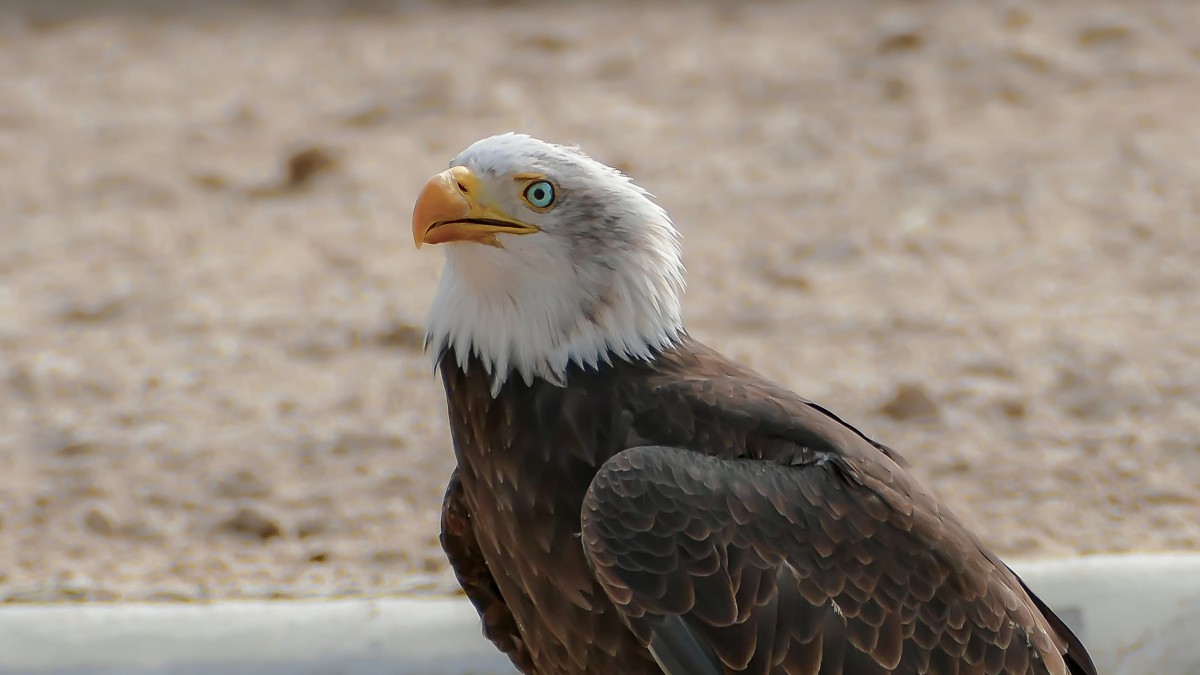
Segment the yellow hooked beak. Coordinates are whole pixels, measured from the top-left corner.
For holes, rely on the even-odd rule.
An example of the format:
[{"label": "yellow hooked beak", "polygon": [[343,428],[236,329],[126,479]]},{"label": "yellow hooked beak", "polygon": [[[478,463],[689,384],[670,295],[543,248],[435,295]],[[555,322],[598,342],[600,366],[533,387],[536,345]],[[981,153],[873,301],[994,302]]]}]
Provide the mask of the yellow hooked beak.
[{"label": "yellow hooked beak", "polygon": [[459,166],[447,170],[431,178],[421,191],[414,207],[412,224],[415,247],[419,248],[424,244],[437,244],[460,241],[468,241],[500,247],[495,235],[499,233],[516,234],[528,234],[540,231],[537,227],[514,219],[499,208],[477,201],[481,192],[479,179],[467,168]]}]

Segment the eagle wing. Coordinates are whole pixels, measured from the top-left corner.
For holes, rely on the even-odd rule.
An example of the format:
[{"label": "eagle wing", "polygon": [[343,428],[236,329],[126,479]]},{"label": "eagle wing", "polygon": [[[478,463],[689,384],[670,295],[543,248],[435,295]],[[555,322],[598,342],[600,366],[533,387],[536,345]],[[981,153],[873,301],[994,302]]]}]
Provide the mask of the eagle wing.
[{"label": "eagle wing", "polygon": [[443,502],[441,524],[441,544],[461,586],[482,619],[484,635],[506,654],[517,668],[527,675],[534,674],[533,662],[519,631],[514,617],[501,594],[481,552],[473,527],[471,515],[467,507],[457,469],[451,475]]},{"label": "eagle wing", "polygon": [[668,675],[880,673],[1095,675],[1095,669],[1079,641],[1016,577],[910,476],[896,455],[822,410],[758,378],[695,378],[654,387],[646,437],[678,437],[682,428],[699,440],[699,448],[640,446],[623,451],[604,463],[591,484],[581,511],[583,546],[601,586]]}]

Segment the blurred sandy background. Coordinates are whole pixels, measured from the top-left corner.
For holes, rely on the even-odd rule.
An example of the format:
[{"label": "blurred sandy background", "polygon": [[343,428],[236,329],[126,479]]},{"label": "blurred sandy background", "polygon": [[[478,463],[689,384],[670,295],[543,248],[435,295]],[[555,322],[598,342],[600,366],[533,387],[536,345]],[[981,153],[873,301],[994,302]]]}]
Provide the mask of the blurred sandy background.
[{"label": "blurred sandy background", "polygon": [[222,4],[182,11],[182,3],[43,2],[4,2],[0,31],[0,598],[23,601],[385,594],[453,589],[437,540],[439,498],[452,465],[441,390],[419,342],[442,256],[413,250],[408,218],[416,190],[468,142],[510,128],[583,147],[655,192],[683,229],[691,280],[686,312],[693,334],[833,409],[909,457],[921,475],[1003,555],[1031,557],[1105,551],[1200,548],[1200,2],[1146,0],[1034,2],[803,2],[748,6],[714,2],[655,6],[517,2]]}]

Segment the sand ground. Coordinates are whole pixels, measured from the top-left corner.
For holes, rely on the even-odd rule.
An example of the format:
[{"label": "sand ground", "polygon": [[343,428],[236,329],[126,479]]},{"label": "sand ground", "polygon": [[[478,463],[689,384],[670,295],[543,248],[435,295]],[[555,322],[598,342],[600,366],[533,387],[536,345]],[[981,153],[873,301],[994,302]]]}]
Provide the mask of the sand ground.
[{"label": "sand ground", "polygon": [[441,492],[452,465],[442,395],[419,341],[442,256],[413,250],[408,220],[415,191],[469,141],[512,128],[583,148],[628,172],[657,195],[683,229],[691,284],[685,311],[693,334],[822,403],[907,455],[925,480],[1004,555],[1032,557],[1082,552],[1200,548],[1200,2],[1164,1],[961,2],[926,1],[632,6],[576,3],[318,3],[181,11],[183,3],[5,2],[0,22],[0,599],[179,599],[397,593],[454,588],[436,540]]}]

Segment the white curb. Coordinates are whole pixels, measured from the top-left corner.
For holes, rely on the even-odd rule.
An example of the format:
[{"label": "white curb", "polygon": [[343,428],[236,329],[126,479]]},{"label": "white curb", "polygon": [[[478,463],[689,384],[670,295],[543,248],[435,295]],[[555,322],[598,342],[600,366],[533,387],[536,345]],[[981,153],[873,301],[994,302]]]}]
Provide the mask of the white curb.
[{"label": "white curb", "polygon": [[[514,673],[503,656],[481,637],[478,619],[465,599],[403,599],[152,604],[11,605],[0,608],[0,674],[29,675],[206,675],[220,673],[234,675],[445,675]],[[1101,673],[1115,675],[1194,675],[1200,672],[1200,553],[1106,556],[1013,564],[1028,584],[1081,634]]]},{"label": "white curb", "polygon": [[1117,555],[1034,562],[1012,565],[1034,592],[1063,616],[1084,642],[1102,675],[1200,675],[1200,554],[1156,554]]},{"label": "white curb", "polygon": [[292,601],[149,604],[13,605],[0,609],[0,674],[104,675],[319,675],[441,675],[513,673],[506,658],[482,637],[478,617],[466,600],[454,598]]}]

